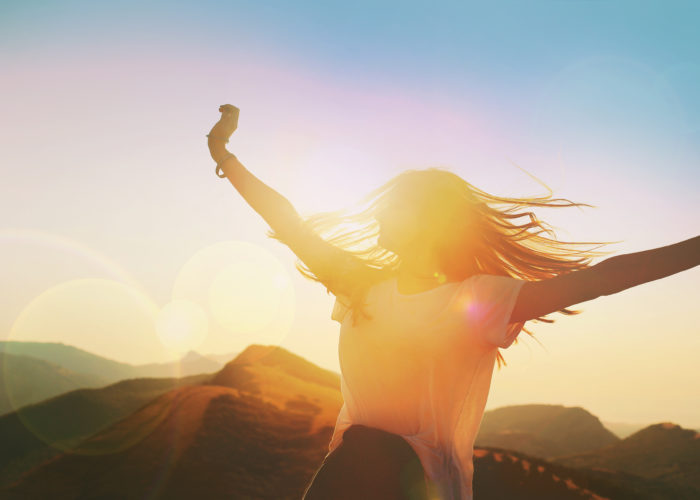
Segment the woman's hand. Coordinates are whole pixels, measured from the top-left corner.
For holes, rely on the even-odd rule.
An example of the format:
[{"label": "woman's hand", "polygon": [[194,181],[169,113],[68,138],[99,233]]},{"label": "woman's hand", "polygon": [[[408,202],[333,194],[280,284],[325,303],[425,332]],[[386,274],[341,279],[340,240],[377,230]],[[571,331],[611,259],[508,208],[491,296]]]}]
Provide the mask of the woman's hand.
[{"label": "woman's hand", "polygon": [[236,107],[230,104],[226,104],[219,107],[219,110],[222,114],[220,120],[215,124],[210,133],[211,135],[224,138],[228,140],[232,134],[237,128],[239,114],[240,110]]},{"label": "woman's hand", "polygon": [[221,113],[221,117],[217,123],[213,126],[209,134],[208,140],[208,144],[212,158],[216,161],[226,154],[225,144],[233,133],[237,128],[239,112],[238,108],[230,104],[226,104],[219,107]]}]

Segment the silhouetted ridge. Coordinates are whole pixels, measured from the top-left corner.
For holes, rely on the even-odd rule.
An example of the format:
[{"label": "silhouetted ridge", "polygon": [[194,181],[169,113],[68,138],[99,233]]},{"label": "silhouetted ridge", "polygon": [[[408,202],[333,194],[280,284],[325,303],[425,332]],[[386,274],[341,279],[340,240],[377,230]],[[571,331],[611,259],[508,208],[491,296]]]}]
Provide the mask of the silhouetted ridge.
[{"label": "silhouetted ridge", "polygon": [[0,341],[0,351],[11,354],[28,356],[58,365],[78,373],[87,374],[103,379],[106,383],[135,376],[136,370],[134,366],[100,356],[72,346],[61,343],[48,342]]},{"label": "silhouetted ridge", "polygon": [[19,410],[0,417],[0,489],[16,479],[23,473],[68,449],[72,449],[85,438],[127,416],[173,388],[190,384],[199,384],[208,379],[208,375],[197,375],[178,379],[129,379],[98,389],[79,389],[24,407]]},{"label": "silhouetted ridge", "polygon": [[664,422],[651,425],[634,433],[623,441],[626,443],[658,446],[661,442],[678,444],[700,439],[700,434],[691,429],[686,429],[677,424],[669,422]]},{"label": "silhouetted ridge", "polygon": [[151,363],[135,365],[116,361],[63,343],[39,342],[0,341],[0,353],[4,352],[10,354],[30,357],[51,363],[80,374],[88,375],[100,383],[90,385],[105,385],[121,380],[132,378],[171,378],[206,373],[214,373],[221,369],[223,363],[203,356],[191,350],[183,359],[159,363]]},{"label": "silhouetted ridge", "polygon": [[[325,370],[278,346],[251,345],[218,372],[186,380],[128,380],[100,389],[74,391],[0,418],[0,499],[152,498],[173,500],[199,498],[298,499],[325,455],[342,402],[338,374]],[[604,470],[595,465],[576,468],[508,450],[476,447],[474,455],[474,490],[476,499],[561,500],[577,499],[652,500],[697,500],[700,491],[691,485],[700,470],[697,459],[699,436],[668,422],[644,429],[629,438],[573,458],[590,457],[609,460]],[[600,422],[583,409],[551,405],[525,405],[486,412],[497,417],[483,426],[498,436],[548,444],[555,435],[564,440],[563,447],[578,446],[582,435],[596,436]],[[43,440],[68,444],[69,452],[62,454]],[[639,465],[638,473],[624,471],[622,466]]]},{"label": "silhouetted ridge", "polygon": [[224,366],[211,380],[210,384],[239,388],[253,379],[243,367],[248,366],[257,366],[274,367],[291,376],[302,380],[335,389],[340,389],[340,379],[339,374],[322,368],[291,352],[279,346],[273,345],[265,345],[251,344],[235,358]]},{"label": "silhouetted ridge", "polygon": [[[26,474],[7,491],[0,490],[0,498],[6,493],[23,499],[56,498],[151,498],[168,499],[221,498],[298,499],[324,456],[333,430],[334,418],[339,408],[338,398],[324,398],[323,393],[317,393],[318,407],[288,408],[233,388],[211,385],[198,385],[174,389],[158,397],[148,404],[81,443],[73,452],[56,457]],[[319,388],[333,396],[331,389]]]},{"label": "silhouetted ridge", "polygon": [[95,376],[78,373],[66,368],[44,360],[22,355],[14,355],[0,351],[0,415],[16,410],[26,405],[35,403],[75,389],[86,387],[98,387],[106,384],[105,380]]},{"label": "silhouetted ridge", "polygon": [[697,500],[699,491],[694,488],[683,484],[676,484],[652,478],[646,478],[620,471],[583,469],[571,468],[513,451],[488,447],[490,448],[474,448],[474,481],[473,486],[475,499],[557,500],[576,499],[607,500]]},{"label": "silhouetted ridge", "polygon": [[683,428],[678,425],[666,422],[649,426],[612,445],[586,453],[559,458],[555,462],[570,466],[577,467],[600,468],[627,472],[648,478],[659,479],[683,485],[688,485],[698,489],[698,498],[700,498],[700,434],[693,430]]},{"label": "silhouetted ridge", "polygon": [[599,419],[581,407],[567,407],[559,405],[532,404],[509,406],[485,412],[476,440],[477,446],[491,446],[519,451],[544,458],[550,458],[584,452],[617,443],[620,439],[602,425]]}]

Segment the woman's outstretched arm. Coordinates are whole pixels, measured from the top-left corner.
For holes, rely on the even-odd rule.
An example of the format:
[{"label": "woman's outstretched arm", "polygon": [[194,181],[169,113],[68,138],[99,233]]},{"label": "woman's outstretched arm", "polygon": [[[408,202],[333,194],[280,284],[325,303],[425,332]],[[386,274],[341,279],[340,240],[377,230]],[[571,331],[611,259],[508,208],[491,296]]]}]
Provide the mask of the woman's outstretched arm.
[{"label": "woman's outstretched arm", "polygon": [[509,322],[523,322],[605,295],[612,295],[635,286],[660,279],[697,266],[700,262],[700,235],[681,242],[649,250],[610,257],[591,267],[541,281],[528,281],[522,286]]},{"label": "woman's outstretched arm", "polygon": [[301,218],[290,201],[277,191],[266,184],[249,171],[237,158],[233,157],[223,163],[221,167],[227,178],[245,200],[267,223],[277,234],[286,235],[298,228],[301,221]]},{"label": "woman's outstretched arm", "polygon": [[[279,234],[284,234],[288,229],[292,230],[297,224],[300,218],[291,202],[275,190],[267,185],[246,169],[242,163],[226,149],[226,142],[237,127],[239,109],[231,105],[224,105],[219,108],[222,114],[221,118],[214,126],[208,136],[208,145],[212,159],[220,166],[226,177],[251,207]],[[221,163],[228,156],[228,160]]]},{"label": "woman's outstretched arm", "polygon": [[603,295],[611,295],[635,286],[660,279],[694,267],[700,264],[700,235],[692,238],[673,244],[649,250],[611,257],[598,264],[601,268],[605,286]]},{"label": "woman's outstretched arm", "polygon": [[[369,277],[375,270],[350,253],[327,242],[317,235],[305,230],[302,218],[288,199],[256,177],[233,155],[220,164],[221,160],[231,155],[224,145],[236,127],[238,110],[229,104],[220,108],[222,115],[221,119],[211,130],[208,141],[210,153],[231,183],[246,201],[267,223],[281,239],[308,267],[330,291],[337,295],[342,294],[349,295],[356,285]],[[343,281],[339,280],[338,276],[344,276]]]}]

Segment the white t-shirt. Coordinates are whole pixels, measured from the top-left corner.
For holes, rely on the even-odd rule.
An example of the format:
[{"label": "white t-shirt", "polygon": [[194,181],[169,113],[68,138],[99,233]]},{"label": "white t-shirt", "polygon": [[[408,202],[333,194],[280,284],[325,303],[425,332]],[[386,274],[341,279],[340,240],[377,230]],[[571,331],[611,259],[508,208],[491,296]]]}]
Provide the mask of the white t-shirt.
[{"label": "white t-shirt", "polygon": [[507,324],[521,287],[525,281],[505,276],[478,274],[459,282],[451,282],[417,294],[403,295],[398,292],[396,277],[371,286],[365,298],[366,310],[374,319],[359,318],[356,326],[352,326],[352,314],[347,296],[337,296],[331,317],[340,323],[339,352],[343,405],[338,416],[329,448],[329,454],[342,442],[342,434],[351,424],[360,424],[380,429],[403,436],[416,452],[427,475],[438,488],[431,498],[443,500],[472,500],[473,445],[484,411],[498,349],[509,347],[525,323]]}]

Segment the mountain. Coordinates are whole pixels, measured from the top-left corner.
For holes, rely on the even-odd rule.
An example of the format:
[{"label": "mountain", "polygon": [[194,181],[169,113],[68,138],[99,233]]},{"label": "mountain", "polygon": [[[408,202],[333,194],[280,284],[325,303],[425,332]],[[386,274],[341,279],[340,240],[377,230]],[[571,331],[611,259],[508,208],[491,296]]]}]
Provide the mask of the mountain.
[{"label": "mountain", "polygon": [[494,448],[474,448],[474,471],[473,490],[475,499],[562,500],[568,499],[623,500],[695,500],[700,497],[700,490],[684,485],[679,485],[656,479],[645,478],[622,472],[571,468],[513,451]]},{"label": "mountain", "polygon": [[220,362],[213,360],[191,351],[179,360],[165,363],[157,363],[138,365],[134,365],[113,360],[61,343],[0,341],[0,352],[31,357],[57,365],[71,371],[92,377],[96,380],[102,380],[104,385],[122,380],[133,378],[164,377],[174,378],[204,373],[213,373],[217,371],[224,365]]},{"label": "mountain", "polygon": [[0,417],[0,486],[5,486],[33,467],[67,450],[73,449],[80,441],[125,417],[173,388],[205,381],[211,375],[199,375],[178,379],[134,379],[120,382],[103,388],[76,390],[33,405],[26,406],[17,411]]},{"label": "mountain", "polygon": [[[71,452],[54,457],[20,477],[12,486],[0,492],[4,498],[29,500],[46,498],[83,499],[93,498],[108,499],[134,498],[175,499],[209,498],[299,499],[325,455],[341,402],[338,374],[323,369],[280,347],[251,345],[217,373],[202,379],[199,384],[178,387],[170,390],[82,442]],[[475,448],[475,498],[507,498],[553,500],[613,498],[617,500],[688,499],[697,498],[697,490],[684,485],[674,485],[658,479],[644,478],[621,472],[573,468],[516,452],[491,448]]]},{"label": "mountain", "polygon": [[226,354],[210,353],[202,355],[207,358],[220,363],[223,365],[234,359],[240,352],[233,352]]},{"label": "mountain", "polygon": [[230,498],[233,491],[242,498],[298,498],[325,455],[342,401],[337,374],[323,369],[279,347],[254,345],[245,350],[204,385],[182,387],[169,391],[122,420],[84,441],[72,452],[54,458],[26,474],[5,494],[27,499],[51,497],[58,498]]},{"label": "mountain", "polygon": [[[240,388],[242,382],[239,378],[240,370],[257,370],[262,378],[261,369],[269,373],[278,373],[287,377],[285,382],[290,384],[292,380],[302,381],[336,390],[340,389],[340,375],[335,372],[322,368],[307,360],[281,347],[273,345],[261,345],[253,344],[240,353],[237,357],[225,365],[211,380],[211,384]],[[280,380],[266,380],[268,390],[278,390],[271,384]],[[254,387],[248,389],[255,393]]]},{"label": "mountain", "polygon": [[214,373],[221,369],[223,363],[204,356],[194,351],[189,351],[178,361],[166,363],[159,363],[140,365],[136,365],[135,369],[140,377],[161,377],[184,376],[206,373]]},{"label": "mountain", "polygon": [[301,410],[284,409],[232,388],[217,386],[182,387],[169,392],[122,421],[85,442],[77,454],[66,454],[43,465],[26,476],[6,494],[25,499],[56,498],[93,498],[108,499],[141,498],[182,499],[204,498],[213,499],[242,498],[298,499],[324,455],[332,430],[328,423],[313,431],[314,412],[311,407]]},{"label": "mountain", "polygon": [[485,412],[474,445],[508,449],[543,458],[551,458],[594,450],[618,442],[619,438],[603,426],[599,419],[582,408],[557,405],[532,404],[503,407]]},{"label": "mountain", "polygon": [[129,378],[134,378],[136,374],[133,365],[123,363],[99,356],[66,344],[60,343],[5,341],[0,341],[0,351],[9,354],[26,356],[45,361],[62,367],[73,372],[100,378],[108,383]]},{"label": "mountain", "polygon": [[568,466],[576,467],[599,468],[626,472],[649,478],[665,480],[678,484],[690,485],[700,490],[700,434],[694,430],[685,429],[673,423],[661,423],[649,426],[614,444],[588,453],[559,458],[556,462]]},{"label": "mountain", "polygon": [[40,401],[81,387],[98,387],[106,384],[105,380],[99,377],[77,373],[63,367],[42,360],[20,355],[12,355],[5,352],[0,352],[0,416],[26,405]]}]

